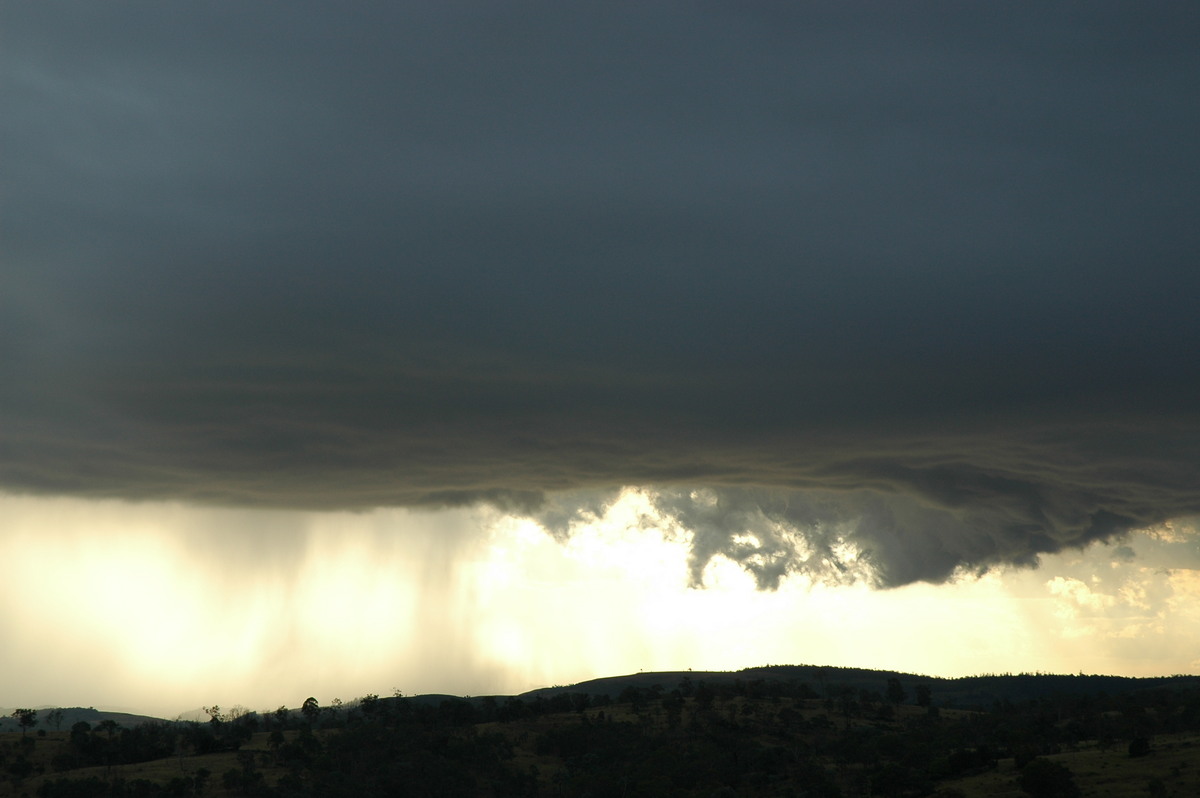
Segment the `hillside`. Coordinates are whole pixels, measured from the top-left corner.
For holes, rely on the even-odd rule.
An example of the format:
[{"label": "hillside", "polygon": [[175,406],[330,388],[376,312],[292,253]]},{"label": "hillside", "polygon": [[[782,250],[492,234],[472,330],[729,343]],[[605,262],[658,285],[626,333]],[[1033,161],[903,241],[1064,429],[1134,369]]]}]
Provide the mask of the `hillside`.
[{"label": "hillside", "polygon": [[[126,728],[130,728],[143,723],[162,720],[155,717],[130,713],[98,710],[91,707],[86,708],[78,707],[69,708],[35,707],[40,719],[39,726],[45,730],[68,729],[77,722],[86,722],[95,725],[107,720],[111,720]],[[17,707],[0,708],[0,732],[19,732],[19,725],[13,715]],[[55,708],[61,712],[61,717],[55,722],[47,717]]]},{"label": "hillside", "polygon": [[804,796],[832,798],[866,795],[894,798],[1047,795],[1189,797],[1200,793],[1200,681],[1194,677],[1140,680],[1052,675],[993,676],[964,680],[941,680],[890,672],[784,666],[725,673],[630,674],[512,696],[379,698],[371,695],[345,706],[215,718],[212,723],[148,721],[134,726],[77,721],[69,731],[32,730],[0,734],[0,796],[256,796],[279,798],[310,796],[589,796]]},{"label": "hillside", "polygon": [[821,692],[834,688],[854,690],[877,690],[890,679],[896,678],[915,702],[914,689],[919,684],[928,686],[939,707],[987,710],[997,702],[1019,702],[1046,697],[1079,694],[1097,694],[1118,695],[1155,688],[1200,688],[1200,676],[1184,675],[1144,678],[1097,675],[1011,674],[947,678],[933,677],[899,672],[826,666],[798,665],[777,665],[749,668],[734,672],[649,672],[590,680],[573,685],[537,689],[523,694],[521,698],[549,697],[562,692],[578,692],[615,697],[627,687],[651,688],[656,685],[671,689],[684,679],[716,685],[727,685],[758,680],[802,682]]}]

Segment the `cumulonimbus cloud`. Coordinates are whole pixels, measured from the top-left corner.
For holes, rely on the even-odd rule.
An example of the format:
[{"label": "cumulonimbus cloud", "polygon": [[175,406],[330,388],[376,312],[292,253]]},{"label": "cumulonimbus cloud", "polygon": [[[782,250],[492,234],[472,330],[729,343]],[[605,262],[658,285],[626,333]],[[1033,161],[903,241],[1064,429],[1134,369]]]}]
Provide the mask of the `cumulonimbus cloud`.
[{"label": "cumulonimbus cloud", "polygon": [[[942,438],[900,442],[887,452],[882,438],[873,439],[875,450],[869,458],[842,451],[810,452],[811,462],[762,480],[770,487],[726,485],[656,487],[645,491],[655,514],[646,524],[686,534],[691,544],[691,579],[702,585],[704,568],[717,554],[737,562],[753,574],[761,588],[774,588],[789,574],[832,583],[864,580],[885,588],[921,580],[936,582],[1005,565],[1036,566],[1040,555],[1119,539],[1125,532],[1196,512],[1196,467],[1187,455],[1175,459],[1160,452],[1173,448],[1178,454],[1192,449],[1179,446],[1188,433],[1174,426],[1167,433],[1148,423],[1142,431],[1143,462],[1134,463],[1123,446],[1114,452],[1115,441],[1103,428],[1075,429],[1076,441],[1065,440],[1067,423],[1042,431],[1055,439],[1037,438],[1024,429],[1000,428],[991,437]],[[591,492],[558,497],[532,516],[557,535],[568,535],[573,524],[603,515],[605,506],[618,498],[616,492]],[[1164,446],[1154,455],[1156,439]]]},{"label": "cumulonimbus cloud", "polygon": [[934,20],[882,15],[867,26],[855,13],[662,5],[614,12],[534,4],[498,11],[472,3],[333,11],[103,9],[68,3],[6,6],[0,72],[7,111],[0,133],[6,158],[0,320],[0,487],[8,491],[318,509],[493,503],[561,530],[623,485],[652,486],[660,515],[692,532],[695,575],[717,553],[739,560],[768,588],[790,573],[859,575],[890,586],[1017,562],[1200,510],[1197,293],[1197,59],[1195,10],[940,9]]}]

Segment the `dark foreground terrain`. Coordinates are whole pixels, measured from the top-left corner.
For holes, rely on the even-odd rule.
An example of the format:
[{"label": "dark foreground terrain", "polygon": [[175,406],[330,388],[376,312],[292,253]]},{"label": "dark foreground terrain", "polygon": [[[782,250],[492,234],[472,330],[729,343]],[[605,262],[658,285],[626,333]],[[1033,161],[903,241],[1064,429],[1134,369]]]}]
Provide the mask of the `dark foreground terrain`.
[{"label": "dark foreground terrain", "polygon": [[301,709],[261,713],[224,712],[213,706],[208,723],[149,721],[126,727],[111,718],[50,726],[27,723],[24,729],[0,733],[0,796],[279,796],[798,796],[817,798],[872,796],[1151,796],[1200,796],[1200,679],[1193,677],[1136,680],[1111,677],[1028,675],[946,680],[883,672],[811,667],[772,667],[729,673],[641,674],[543,690],[517,697],[367,697],[324,708],[310,698]]}]

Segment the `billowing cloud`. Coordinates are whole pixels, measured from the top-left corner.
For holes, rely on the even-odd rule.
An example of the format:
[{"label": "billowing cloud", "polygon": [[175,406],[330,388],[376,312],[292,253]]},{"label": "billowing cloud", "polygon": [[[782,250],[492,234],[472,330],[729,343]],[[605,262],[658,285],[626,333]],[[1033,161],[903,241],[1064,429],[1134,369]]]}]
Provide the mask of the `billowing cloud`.
[{"label": "billowing cloud", "polygon": [[895,585],[1018,563],[1200,510],[1200,440],[1197,293],[1200,56],[1195,9],[940,9],[930,15],[713,4],[611,9],[536,3],[501,9],[470,2],[333,10],[321,5],[170,8],[45,2],[3,8],[1,147],[6,155],[0,309],[0,489],[19,492],[316,510],[492,503],[564,530],[578,513],[598,513],[623,485],[648,486],[661,521],[692,536],[694,580],[717,553],[742,562],[766,588],[793,572]]}]

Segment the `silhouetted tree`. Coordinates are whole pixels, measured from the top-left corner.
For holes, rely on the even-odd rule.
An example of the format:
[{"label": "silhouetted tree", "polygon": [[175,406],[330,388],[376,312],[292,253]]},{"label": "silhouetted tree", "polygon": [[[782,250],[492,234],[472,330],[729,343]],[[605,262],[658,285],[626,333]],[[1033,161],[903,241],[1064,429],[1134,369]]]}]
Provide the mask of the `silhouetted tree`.
[{"label": "silhouetted tree", "polygon": [[64,711],[60,708],[56,708],[49,711],[46,716],[47,723],[54,726],[56,731],[61,730],[61,725],[64,719]]},{"label": "silhouetted tree", "polygon": [[931,704],[931,688],[926,684],[919,684],[914,687],[916,701],[918,706],[928,708]]},{"label": "silhouetted tree", "polygon": [[380,708],[380,700],[377,694],[368,694],[359,699],[359,707],[363,715],[369,720],[374,719]]},{"label": "silhouetted tree", "polygon": [[111,719],[105,719],[98,723],[96,727],[97,730],[105,732],[108,739],[111,742],[116,731],[120,730],[121,726],[115,721]]},{"label": "silhouetted tree", "polygon": [[898,705],[904,701],[906,697],[906,693],[901,684],[898,678],[893,677],[888,679],[887,686],[887,699],[892,703]]},{"label": "silhouetted tree", "polygon": [[315,723],[320,714],[321,709],[316,699],[310,696],[302,704],[301,712],[310,726]]},{"label": "silhouetted tree", "polygon": [[641,688],[633,686],[628,686],[618,695],[618,701],[622,703],[629,703],[632,709],[635,714],[639,713],[645,708],[646,698],[646,691]]},{"label": "silhouetted tree", "polygon": [[13,711],[11,716],[16,719],[22,731],[22,737],[24,738],[28,729],[37,725],[37,714],[36,710],[25,708],[21,708]]}]

